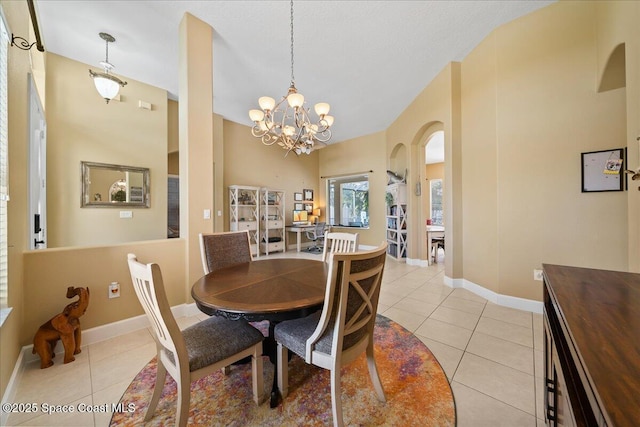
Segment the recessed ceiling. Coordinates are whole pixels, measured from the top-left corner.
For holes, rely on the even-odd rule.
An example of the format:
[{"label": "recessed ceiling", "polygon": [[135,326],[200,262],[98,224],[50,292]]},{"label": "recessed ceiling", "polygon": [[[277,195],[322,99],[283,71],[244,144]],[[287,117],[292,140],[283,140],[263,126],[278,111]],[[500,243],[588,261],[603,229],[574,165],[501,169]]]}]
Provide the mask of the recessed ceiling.
[{"label": "recessed ceiling", "polygon": [[[310,105],[323,101],[331,104],[331,113],[335,118],[332,143],[385,130],[410,103],[449,62],[461,60],[497,26],[554,2],[546,1],[299,1],[294,2],[295,84]],[[109,59],[115,66],[114,74],[166,89],[172,99],[178,99],[178,27],[184,13],[188,12],[211,25],[214,30],[214,112],[231,121],[249,125],[248,110],[257,106],[257,98],[266,95],[279,99],[285,95],[290,83],[290,25],[289,1],[60,1],[49,0],[36,2],[45,47],[48,51],[97,67],[104,58],[105,46],[97,33],[106,32],[117,38],[109,47]],[[92,85],[87,73],[87,84]]]}]

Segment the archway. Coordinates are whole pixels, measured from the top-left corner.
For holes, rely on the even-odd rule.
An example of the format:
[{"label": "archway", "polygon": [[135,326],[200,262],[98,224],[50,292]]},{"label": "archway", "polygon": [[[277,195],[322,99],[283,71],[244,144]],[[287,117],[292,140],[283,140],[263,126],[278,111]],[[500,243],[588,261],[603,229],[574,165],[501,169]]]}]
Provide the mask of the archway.
[{"label": "archway", "polygon": [[[444,131],[438,130],[427,136],[424,143],[425,147],[424,184],[424,190],[422,193],[422,199],[423,211],[426,215],[427,237],[427,249],[431,258],[432,245],[431,238],[444,238],[444,192],[446,188],[444,168]],[[436,250],[432,257],[435,262],[442,262],[444,253]]]},{"label": "archway", "polygon": [[414,264],[426,266],[428,262],[430,250],[427,243],[426,226],[426,220],[431,217],[429,194],[430,187],[426,172],[426,163],[427,159],[426,148],[434,135],[442,136],[443,146],[445,138],[443,122],[431,122],[422,126],[415,136],[411,145],[410,168],[411,172],[406,181],[412,190],[411,198],[412,204],[410,221],[410,244],[409,256]]}]

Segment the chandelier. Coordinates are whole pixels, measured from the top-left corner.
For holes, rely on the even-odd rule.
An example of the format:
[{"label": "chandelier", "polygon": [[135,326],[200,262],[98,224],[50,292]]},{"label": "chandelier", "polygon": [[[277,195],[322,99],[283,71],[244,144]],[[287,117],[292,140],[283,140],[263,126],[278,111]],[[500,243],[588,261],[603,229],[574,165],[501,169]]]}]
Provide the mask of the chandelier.
[{"label": "chandelier", "polygon": [[112,99],[118,95],[119,88],[124,86],[128,83],[121,80],[117,77],[109,73],[115,67],[110,63],[108,61],[108,44],[115,42],[115,38],[109,34],[101,32],[99,35],[106,43],[106,56],[105,61],[100,62],[104,69],[104,72],[95,72],[89,69],[90,76],[93,78],[95,86],[100,95],[105,99],[107,104]]},{"label": "chandelier", "polygon": [[323,102],[315,104],[314,109],[319,120],[312,122],[310,115],[310,109],[304,107],[304,96],[298,92],[295,86],[294,71],[294,43],[293,20],[293,0],[290,3],[291,65],[291,83],[287,94],[277,104],[273,98],[266,96],[260,97],[258,101],[261,110],[253,109],[249,111],[250,119],[255,123],[251,131],[253,136],[261,139],[262,143],[269,146],[276,143],[287,151],[285,156],[292,151],[297,155],[304,153],[309,154],[314,148],[319,148],[319,144],[324,145],[331,137],[330,129],[335,119],[329,115],[330,105]]}]

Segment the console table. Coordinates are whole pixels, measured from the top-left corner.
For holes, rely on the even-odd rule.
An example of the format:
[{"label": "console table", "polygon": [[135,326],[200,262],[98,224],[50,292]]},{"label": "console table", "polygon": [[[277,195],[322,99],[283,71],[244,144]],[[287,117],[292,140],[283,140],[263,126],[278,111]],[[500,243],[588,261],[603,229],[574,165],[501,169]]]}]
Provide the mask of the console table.
[{"label": "console table", "polygon": [[551,426],[638,426],[640,422],[640,274],[544,264],[544,312],[545,422]]}]

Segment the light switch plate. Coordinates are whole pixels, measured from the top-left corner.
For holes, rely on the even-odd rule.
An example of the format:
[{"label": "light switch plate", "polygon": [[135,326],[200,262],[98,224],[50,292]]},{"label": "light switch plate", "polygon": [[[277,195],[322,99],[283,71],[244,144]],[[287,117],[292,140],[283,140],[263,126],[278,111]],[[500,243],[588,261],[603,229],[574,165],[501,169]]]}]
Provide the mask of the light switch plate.
[{"label": "light switch plate", "polygon": [[533,272],[533,276],[534,280],[539,281],[543,281],[543,271],[539,269],[534,269]]}]

